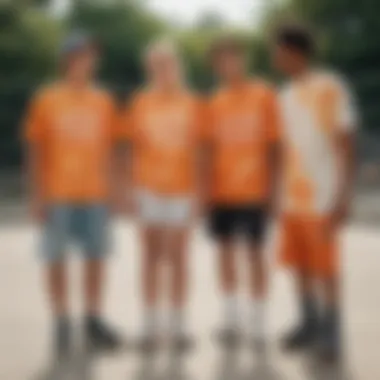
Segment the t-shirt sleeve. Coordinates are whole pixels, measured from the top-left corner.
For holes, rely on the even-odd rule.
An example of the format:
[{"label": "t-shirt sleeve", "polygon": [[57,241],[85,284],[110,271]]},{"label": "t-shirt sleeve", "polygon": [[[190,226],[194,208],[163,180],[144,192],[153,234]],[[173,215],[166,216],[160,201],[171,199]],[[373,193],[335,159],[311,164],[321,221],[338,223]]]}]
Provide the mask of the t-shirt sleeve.
[{"label": "t-shirt sleeve", "polygon": [[337,128],[342,131],[350,132],[356,129],[359,121],[358,112],[356,101],[352,92],[347,83],[342,80],[336,82],[337,95],[336,116],[336,120]]},{"label": "t-shirt sleeve", "polygon": [[279,96],[275,90],[270,89],[267,93],[266,114],[267,121],[268,139],[274,142],[280,139],[281,132],[281,118],[279,102]]},{"label": "t-shirt sleeve", "polygon": [[46,130],[46,109],[47,109],[45,97],[41,94],[36,94],[32,99],[29,105],[25,116],[23,125],[22,130],[22,138],[28,142],[34,143],[35,142],[41,142],[44,138]]}]

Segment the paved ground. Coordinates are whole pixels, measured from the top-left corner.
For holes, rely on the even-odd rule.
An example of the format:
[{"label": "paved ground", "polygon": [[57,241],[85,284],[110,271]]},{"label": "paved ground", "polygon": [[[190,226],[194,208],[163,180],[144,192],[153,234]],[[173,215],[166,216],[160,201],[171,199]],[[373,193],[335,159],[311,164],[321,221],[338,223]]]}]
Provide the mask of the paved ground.
[{"label": "paved ground", "polygon": [[[36,380],[55,379],[92,380],[117,380],[158,379],[166,380],[181,378],[193,380],[245,379],[264,380],[268,379],[281,380],[325,380],[330,378],[322,368],[313,364],[308,357],[287,357],[280,353],[276,344],[277,338],[293,319],[295,310],[290,277],[279,270],[274,271],[270,308],[271,354],[266,361],[258,358],[246,348],[237,353],[222,353],[213,344],[209,334],[218,323],[218,292],[215,278],[213,249],[201,231],[196,231],[192,240],[191,251],[191,263],[192,283],[190,314],[191,328],[197,339],[197,348],[188,356],[180,360],[164,353],[157,364],[158,368],[153,367],[153,377],[149,376],[150,363],[133,352],[127,350],[114,356],[102,357],[89,361],[77,354],[68,369],[53,372],[49,360],[49,315],[42,287],[41,269],[34,254],[35,242],[35,232],[29,224],[0,225],[1,254],[0,260],[0,380]],[[376,229],[357,226],[348,228],[342,236],[344,251],[343,261],[347,350],[347,378],[355,380],[380,380],[380,235]],[[108,294],[106,306],[109,319],[129,336],[135,333],[139,317],[139,262],[135,226],[119,222],[115,227],[115,240],[114,255],[110,265]],[[72,293],[73,307],[77,316],[80,311],[80,281],[78,259],[73,259]]]}]

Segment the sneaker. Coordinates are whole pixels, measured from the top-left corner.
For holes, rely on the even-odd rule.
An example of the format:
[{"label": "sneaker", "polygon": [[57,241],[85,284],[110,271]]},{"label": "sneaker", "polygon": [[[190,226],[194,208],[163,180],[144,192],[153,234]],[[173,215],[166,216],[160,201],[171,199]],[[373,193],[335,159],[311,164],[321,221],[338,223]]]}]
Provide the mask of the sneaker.
[{"label": "sneaker", "polygon": [[325,344],[321,346],[320,345],[318,352],[318,356],[319,360],[326,364],[328,364],[335,365],[340,363],[341,359],[341,351],[338,345],[332,344]]},{"label": "sneaker", "polygon": [[267,350],[268,344],[266,337],[264,335],[260,336],[255,334],[252,334],[249,342],[253,350],[259,353],[265,354]]},{"label": "sneaker", "polygon": [[56,357],[59,359],[64,358],[69,356],[71,349],[71,328],[69,320],[65,318],[59,318],[56,325],[55,338],[55,347]]},{"label": "sneaker", "polygon": [[143,334],[137,341],[136,345],[138,350],[146,354],[150,354],[156,351],[159,345],[159,340],[157,336],[153,334]]},{"label": "sneaker", "polygon": [[182,333],[183,334],[178,334],[172,337],[171,342],[171,347],[172,347],[174,351],[183,353],[188,351],[192,348],[193,344],[193,340],[188,334]]},{"label": "sneaker", "polygon": [[341,349],[340,334],[338,322],[334,321],[326,321],[321,331],[317,348],[318,356],[322,361],[328,364],[336,364],[340,362],[341,356]]},{"label": "sneaker", "polygon": [[226,347],[231,347],[235,346],[239,344],[241,339],[241,334],[238,328],[236,327],[224,327],[220,329],[217,332],[216,336],[219,343]]},{"label": "sneaker", "polygon": [[89,349],[102,350],[114,350],[120,348],[121,344],[121,340],[117,333],[110,328],[106,323],[99,318],[92,317],[87,320],[86,325],[86,342]]},{"label": "sneaker", "polygon": [[294,351],[301,350],[307,348],[311,346],[316,342],[318,334],[317,333],[317,329],[309,326],[303,325],[305,326],[298,327],[289,333],[283,340],[282,345],[284,350],[289,351]]}]

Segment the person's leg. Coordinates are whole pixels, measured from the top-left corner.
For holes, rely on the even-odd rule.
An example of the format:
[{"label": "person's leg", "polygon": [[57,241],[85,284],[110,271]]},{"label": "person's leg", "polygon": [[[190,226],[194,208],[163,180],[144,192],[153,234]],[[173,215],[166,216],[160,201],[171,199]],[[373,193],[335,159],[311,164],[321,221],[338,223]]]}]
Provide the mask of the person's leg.
[{"label": "person's leg", "polygon": [[285,337],[283,343],[286,350],[293,350],[302,349],[308,347],[316,342],[319,328],[318,301],[315,290],[315,279],[308,273],[300,269],[294,271],[294,275],[296,280],[296,292],[299,303],[299,313],[300,317],[299,321],[295,326]]},{"label": "person's leg", "polygon": [[216,206],[211,210],[210,219],[210,231],[216,243],[217,259],[219,282],[222,294],[223,316],[223,329],[237,329],[239,322],[239,317],[237,289],[238,285],[237,274],[237,262],[233,236],[234,236],[236,220],[236,209],[220,206]]},{"label": "person's leg", "polygon": [[316,341],[319,327],[318,302],[315,286],[315,279],[313,265],[313,248],[314,244],[313,240],[312,231],[313,226],[306,221],[300,220],[290,221],[285,227],[285,249],[289,260],[288,264],[292,267],[294,276],[296,283],[296,293],[299,304],[299,313],[300,317],[299,321],[284,338],[283,343],[284,348],[288,350],[296,350],[308,347]]},{"label": "person's leg", "polygon": [[113,349],[118,347],[120,343],[120,339],[110,326],[105,322],[103,314],[103,294],[105,282],[105,257],[109,251],[108,242],[108,211],[105,205],[91,205],[77,206],[73,222],[73,229],[77,239],[84,251],[85,257],[83,272],[84,304],[85,306],[85,320],[86,342],[90,348],[109,349]]},{"label": "person's leg", "polygon": [[223,307],[224,323],[226,327],[238,327],[239,321],[239,306],[237,290],[238,286],[237,266],[236,253],[234,248],[233,239],[225,239],[218,242],[218,250],[219,278],[223,299]]},{"label": "person's leg", "polygon": [[143,337],[153,337],[158,334],[159,320],[158,299],[160,287],[160,280],[162,235],[163,233],[162,228],[152,226],[143,228],[141,233],[142,247],[142,264],[141,271],[143,304],[144,304],[142,333]]},{"label": "person's leg", "polygon": [[50,304],[54,315],[59,319],[63,318],[67,318],[69,313],[68,308],[67,280],[67,275],[66,271],[67,267],[65,261],[56,261],[58,262],[49,263],[47,266],[47,281]]},{"label": "person's leg", "polygon": [[321,243],[318,249],[319,253],[316,257],[316,261],[319,277],[322,283],[322,297],[324,305],[321,321],[320,335],[322,346],[322,359],[331,360],[339,359],[341,352],[341,327],[340,318],[341,302],[340,283],[341,281],[338,260],[338,255],[337,232],[335,231],[322,236]]},{"label": "person's leg", "polygon": [[265,342],[267,329],[267,273],[266,262],[261,245],[257,245],[251,244],[249,251],[250,284],[249,324],[249,332],[253,339],[254,343],[261,343]]},{"label": "person's leg", "polygon": [[55,333],[55,350],[56,354],[61,356],[69,353],[71,341],[69,312],[68,303],[67,270],[66,262],[64,256],[69,235],[70,211],[70,207],[56,205],[48,207],[45,223],[43,227],[43,252],[46,263],[46,282],[50,305],[54,317]]},{"label": "person's leg", "polygon": [[188,228],[184,227],[185,228],[169,228],[168,233],[169,253],[168,257],[171,271],[171,299],[170,322],[170,329],[175,336],[185,336],[185,311],[187,298],[188,282],[188,254],[187,250],[189,235]]},{"label": "person's leg", "polygon": [[323,293],[325,304],[321,321],[321,333],[320,337],[321,341],[321,358],[328,361],[334,361],[340,358],[342,345],[341,342],[341,336],[340,293],[340,282],[338,276],[330,276],[323,279]]},{"label": "person's leg", "polygon": [[69,353],[71,341],[70,322],[68,306],[67,282],[66,263],[62,261],[51,263],[47,265],[47,285],[51,308],[54,314],[55,326],[55,353],[59,356],[67,355]]},{"label": "person's leg", "polygon": [[266,328],[266,313],[267,291],[267,263],[264,250],[266,227],[266,221],[267,217],[264,208],[253,207],[249,207],[244,211],[244,225],[246,234],[248,239],[248,257],[250,273],[250,303],[249,307],[250,313],[250,331],[255,342],[263,342],[265,338]]},{"label": "person's leg", "polygon": [[141,189],[137,194],[138,207],[137,211],[140,225],[140,239],[142,252],[141,271],[141,281],[143,310],[141,331],[139,339],[139,347],[144,350],[149,350],[155,347],[160,334],[159,306],[158,304],[161,286],[160,276],[162,267],[162,251],[165,231],[162,225],[162,203],[161,198],[154,193],[145,189]]},{"label": "person's leg", "polygon": [[228,343],[236,340],[240,323],[240,317],[239,302],[237,292],[238,285],[237,270],[238,272],[236,254],[234,244],[234,235],[236,228],[236,209],[217,205],[211,208],[209,218],[209,227],[211,235],[216,243],[217,259],[219,283],[222,295],[222,320],[223,318],[222,327],[218,335],[222,341]]},{"label": "person's leg", "polygon": [[104,280],[104,261],[101,259],[97,259],[87,259],[84,264],[84,287],[85,309],[87,316],[99,316],[102,312],[102,300]]}]

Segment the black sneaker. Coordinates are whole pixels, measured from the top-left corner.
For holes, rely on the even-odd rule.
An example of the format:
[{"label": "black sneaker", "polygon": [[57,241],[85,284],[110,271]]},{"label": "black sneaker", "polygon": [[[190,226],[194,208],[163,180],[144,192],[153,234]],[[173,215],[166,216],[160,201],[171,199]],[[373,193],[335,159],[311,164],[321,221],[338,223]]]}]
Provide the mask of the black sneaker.
[{"label": "black sneaker", "polygon": [[239,329],[235,327],[224,327],[220,329],[216,332],[216,337],[219,343],[226,347],[233,347],[239,344],[241,340],[241,335]]},{"label": "black sneaker", "polygon": [[267,353],[268,347],[268,342],[266,337],[251,336],[249,340],[249,344],[252,349],[259,354],[265,355]]},{"label": "black sneaker", "polygon": [[56,323],[55,332],[55,349],[57,360],[62,359],[68,357],[70,353],[71,349],[71,328],[69,320],[66,318],[59,318]]},{"label": "black sneaker", "polygon": [[328,319],[322,327],[317,347],[318,351],[318,355],[319,359],[327,364],[339,364],[341,357],[341,350],[340,333],[339,324],[337,320],[333,319]]},{"label": "black sneaker", "polygon": [[85,328],[86,340],[87,348],[91,350],[115,350],[121,347],[122,343],[120,338],[117,333],[110,328],[106,323],[99,318],[92,317],[87,319]]},{"label": "black sneaker", "polygon": [[329,343],[331,344],[326,344],[319,347],[318,354],[318,358],[324,363],[330,365],[336,365],[340,363],[341,361],[341,351],[339,346],[334,344]]},{"label": "black sneaker", "polygon": [[314,327],[303,325],[305,326],[298,327],[292,331],[283,339],[282,346],[285,351],[296,351],[311,347],[315,344],[317,339],[318,333],[317,329]]}]

